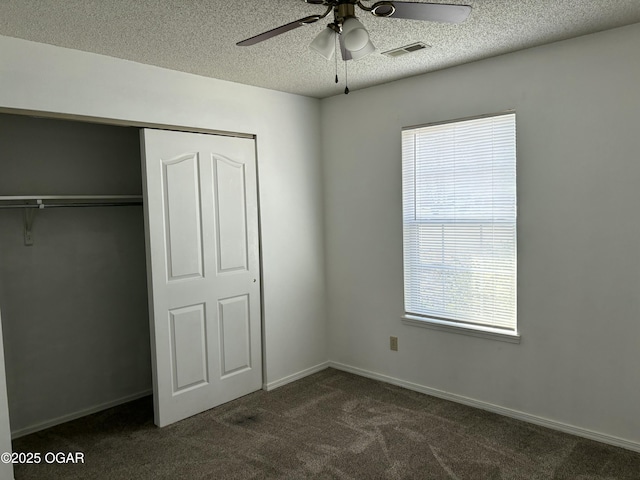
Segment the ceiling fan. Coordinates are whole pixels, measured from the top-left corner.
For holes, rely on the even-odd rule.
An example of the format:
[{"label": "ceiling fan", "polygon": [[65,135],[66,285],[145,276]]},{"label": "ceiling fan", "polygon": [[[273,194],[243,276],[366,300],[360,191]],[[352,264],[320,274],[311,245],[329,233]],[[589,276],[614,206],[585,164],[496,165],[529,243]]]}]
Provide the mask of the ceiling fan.
[{"label": "ceiling fan", "polygon": [[308,16],[257,35],[237,43],[238,46],[251,46],[302,26],[315,23],[325,18],[333,11],[334,19],[312,42],[309,47],[329,60],[333,57],[338,39],[343,60],[357,60],[366,56],[375,51],[368,32],[356,17],[355,12],[357,7],[377,17],[418,20],[438,22],[461,23],[468,17],[471,11],[471,7],[466,5],[457,5],[434,3],[422,3],[398,1],[378,1],[370,6],[363,4],[361,0],[305,0],[306,3],[326,6],[326,11],[322,14]]}]

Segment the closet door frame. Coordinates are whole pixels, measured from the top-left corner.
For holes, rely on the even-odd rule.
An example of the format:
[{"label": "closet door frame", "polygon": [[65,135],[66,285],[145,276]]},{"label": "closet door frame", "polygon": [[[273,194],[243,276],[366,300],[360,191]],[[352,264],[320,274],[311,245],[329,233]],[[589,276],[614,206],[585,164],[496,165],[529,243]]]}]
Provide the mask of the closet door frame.
[{"label": "closet door frame", "polygon": [[[264,383],[267,366],[266,357],[264,307],[264,279],[262,245],[262,218],[260,204],[260,170],[259,157],[257,149],[257,135],[245,133],[168,124],[161,124],[113,118],[99,117],[54,112],[0,107],[0,113],[16,115],[31,116],[49,119],[69,120],[79,122],[144,129],[145,128],[176,131],[191,133],[201,133],[222,136],[253,139],[255,144],[257,205],[258,221],[258,239],[260,279],[261,331],[261,346],[263,390],[267,388]],[[0,377],[0,389],[6,389],[6,380],[3,381],[4,375],[4,348],[0,342],[0,365],[3,371]],[[8,405],[0,404],[0,420],[4,417],[8,419],[10,424]],[[0,444],[10,442],[10,438],[2,438],[6,435],[0,430]]]}]

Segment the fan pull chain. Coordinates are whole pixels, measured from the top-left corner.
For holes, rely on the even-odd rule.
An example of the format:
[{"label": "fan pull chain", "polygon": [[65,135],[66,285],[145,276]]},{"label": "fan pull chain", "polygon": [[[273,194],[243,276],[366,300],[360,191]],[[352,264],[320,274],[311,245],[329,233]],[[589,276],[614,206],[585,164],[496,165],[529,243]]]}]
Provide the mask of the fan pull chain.
[{"label": "fan pull chain", "polygon": [[345,88],[344,92],[346,94],[344,95],[349,94],[348,81],[348,63],[345,59]]},{"label": "fan pull chain", "polygon": [[335,60],[335,81],[336,85],[339,81],[338,76],[338,37],[336,34],[335,39],[335,52],[334,56]]}]

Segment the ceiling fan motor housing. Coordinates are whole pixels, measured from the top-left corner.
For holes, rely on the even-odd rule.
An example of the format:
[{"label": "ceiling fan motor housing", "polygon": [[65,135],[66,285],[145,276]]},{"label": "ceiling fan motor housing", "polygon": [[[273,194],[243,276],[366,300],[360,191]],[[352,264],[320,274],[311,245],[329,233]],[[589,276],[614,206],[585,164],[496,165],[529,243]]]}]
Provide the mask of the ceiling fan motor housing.
[{"label": "ceiling fan motor housing", "polygon": [[341,3],[335,6],[334,13],[335,19],[342,24],[347,18],[354,17],[355,19],[355,3]]}]

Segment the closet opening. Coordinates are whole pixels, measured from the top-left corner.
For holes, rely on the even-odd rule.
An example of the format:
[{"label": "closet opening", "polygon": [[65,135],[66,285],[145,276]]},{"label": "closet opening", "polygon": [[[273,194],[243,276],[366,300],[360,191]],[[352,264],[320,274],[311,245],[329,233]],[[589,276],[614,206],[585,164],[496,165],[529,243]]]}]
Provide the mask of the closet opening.
[{"label": "closet opening", "polygon": [[[49,203],[64,204],[56,208],[28,209],[15,207],[20,201],[0,201],[0,296],[10,423],[13,438],[19,437],[120,404],[152,394],[152,380],[144,218],[140,197],[143,193],[139,128],[5,114],[0,114],[0,197],[52,197]],[[78,195],[95,197],[81,202],[66,197]],[[153,418],[152,402],[147,402],[149,419]],[[134,199],[123,204],[120,200],[123,195]]]}]

